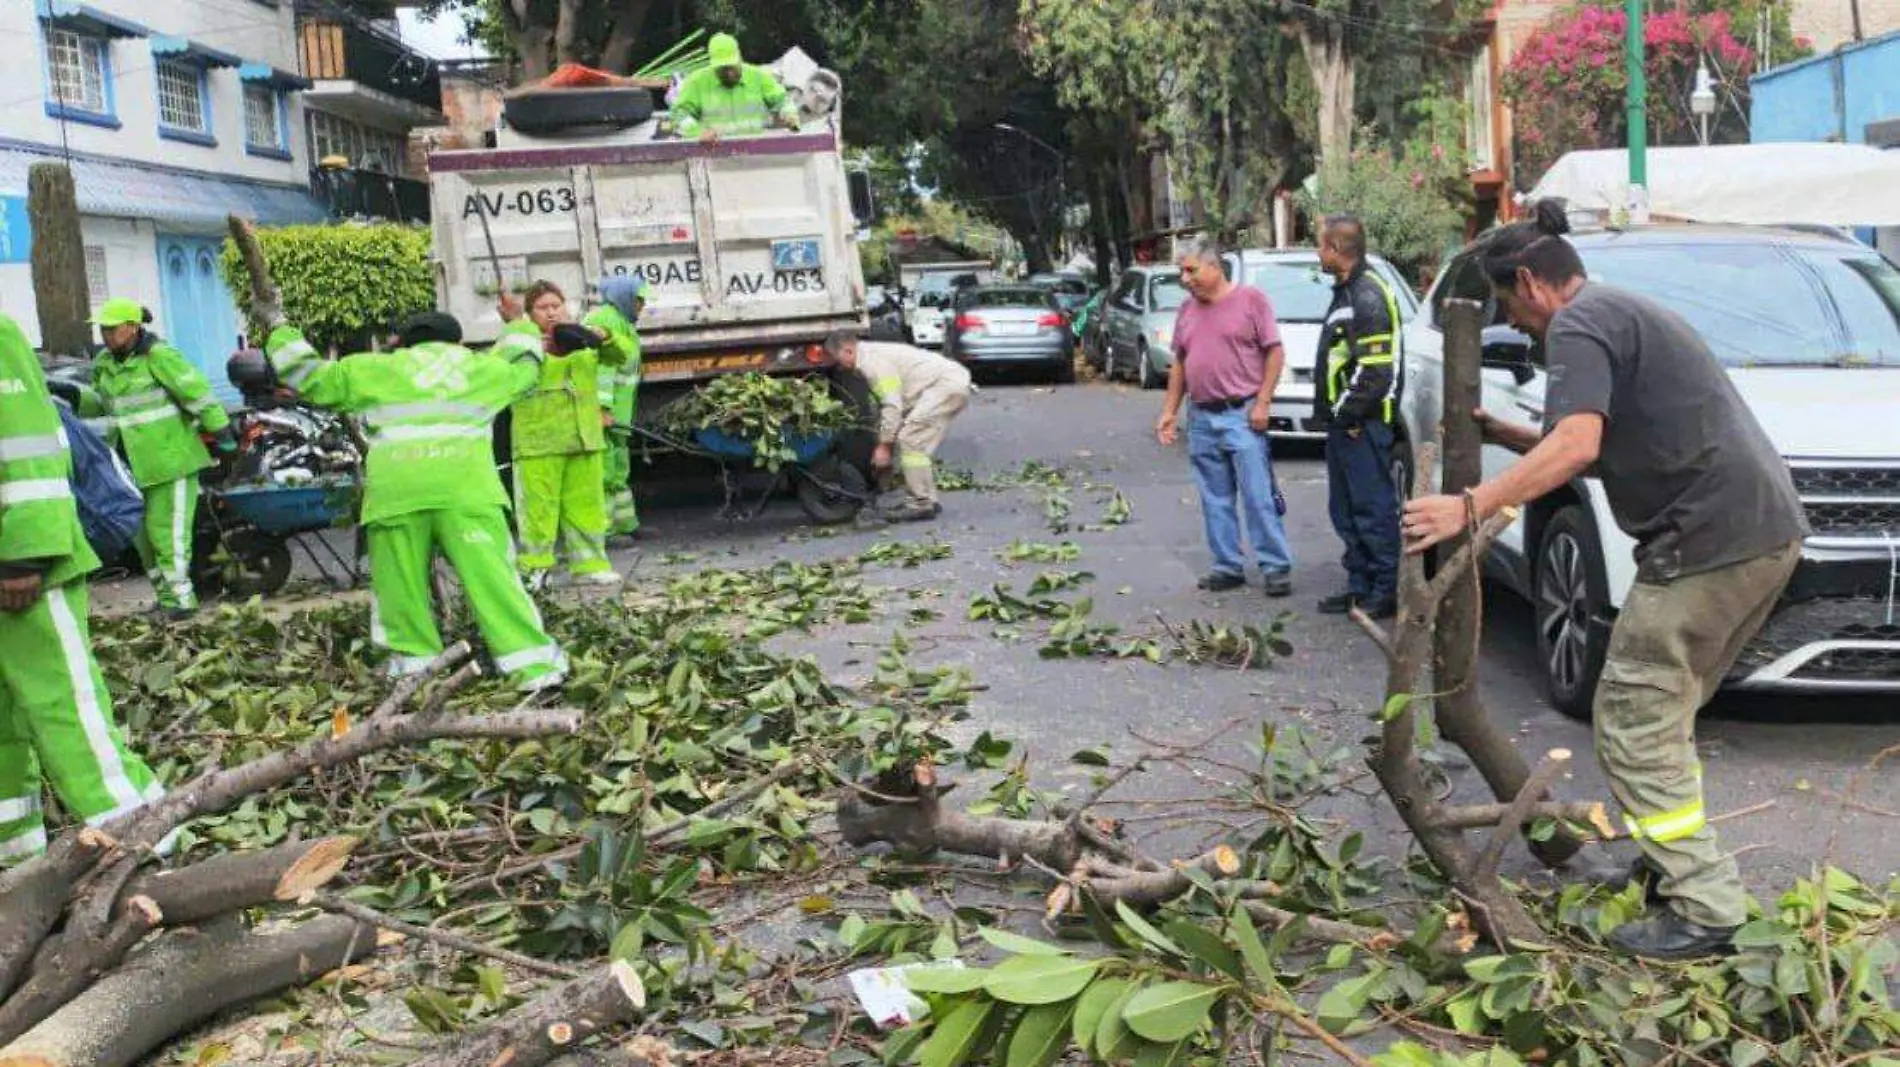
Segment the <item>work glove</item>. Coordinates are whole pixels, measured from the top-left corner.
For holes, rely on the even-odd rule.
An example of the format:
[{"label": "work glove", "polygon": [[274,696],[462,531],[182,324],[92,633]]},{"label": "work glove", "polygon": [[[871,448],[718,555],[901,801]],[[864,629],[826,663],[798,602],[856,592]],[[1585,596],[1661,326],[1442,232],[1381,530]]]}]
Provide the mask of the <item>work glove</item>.
[{"label": "work glove", "polygon": [[562,323],[553,328],[550,347],[555,355],[565,356],[580,351],[596,347],[598,338],[594,331],[582,325],[570,323]]},{"label": "work glove", "polygon": [[229,425],[216,432],[214,440],[216,449],[221,455],[227,456],[234,455],[238,450],[238,443],[235,433]]}]

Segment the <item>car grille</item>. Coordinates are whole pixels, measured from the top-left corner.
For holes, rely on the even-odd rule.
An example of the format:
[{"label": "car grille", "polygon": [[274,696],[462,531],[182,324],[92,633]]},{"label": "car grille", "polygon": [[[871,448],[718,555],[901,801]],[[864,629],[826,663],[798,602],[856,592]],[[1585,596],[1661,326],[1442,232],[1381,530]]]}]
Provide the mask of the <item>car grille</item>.
[{"label": "car grille", "polygon": [[1882,595],[1820,597],[1787,605],[1770,618],[1737,663],[1737,673],[1744,676],[1803,648],[1822,642],[1886,642],[1890,647],[1836,649],[1819,654],[1795,671],[1791,679],[1900,684],[1900,611],[1891,612],[1884,591]]},{"label": "car grille", "polygon": [[1884,541],[1889,537],[1900,538],[1900,463],[1866,463],[1844,464],[1795,461],[1790,462],[1791,473],[1815,537]]}]

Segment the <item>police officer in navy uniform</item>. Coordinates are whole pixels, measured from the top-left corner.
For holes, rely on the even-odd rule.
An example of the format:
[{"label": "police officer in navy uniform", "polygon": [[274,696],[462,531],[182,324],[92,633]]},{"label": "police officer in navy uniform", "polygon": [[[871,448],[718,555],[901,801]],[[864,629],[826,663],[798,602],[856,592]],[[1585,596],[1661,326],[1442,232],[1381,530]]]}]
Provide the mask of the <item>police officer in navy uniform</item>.
[{"label": "police officer in navy uniform", "polygon": [[1356,605],[1373,618],[1388,618],[1396,612],[1397,572],[1400,549],[1397,494],[1390,469],[1399,382],[1400,312],[1395,294],[1381,277],[1367,268],[1365,226],[1353,215],[1335,215],[1325,218],[1319,241],[1320,267],[1335,278],[1334,296],[1321,335],[1314,372],[1316,418],[1328,427],[1326,450],[1329,479],[1329,509],[1332,522],[1345,547],[1342,560],[1349,581],[1346,590],[1319,601],[1320,612],[1343,615]]}]

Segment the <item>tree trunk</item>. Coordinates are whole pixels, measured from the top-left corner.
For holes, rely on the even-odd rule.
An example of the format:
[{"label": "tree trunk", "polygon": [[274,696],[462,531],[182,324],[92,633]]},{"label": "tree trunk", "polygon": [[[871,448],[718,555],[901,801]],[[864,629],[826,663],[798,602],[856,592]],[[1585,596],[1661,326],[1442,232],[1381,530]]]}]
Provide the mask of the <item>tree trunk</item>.
[{"label": "tree trunk", "polygon": [[645,28],[652,5],[652,0],[619,0],[614,6],[613,21],[600,60],[601,69],[618,74],[632,74],[634,50],[640,41],[641,31]]},{"label": "tree trunk", "polygon": [[454,1041],[444,1049],[413,1061],[408,1067],[541,1067],[602,1031],[628,1023],[645,1004],[645,992],[631,965],[616,961],[576,980],[557,986],[500,1019],[486,1029]]},{"label": "tree trunk", "polygon": [[0,1005],[0,1044],[10,1043],[56,1012],[95,981],[103,973],[117,966],[131,948],[159,924],[163,916],[149,898],[134,896],[127,901],[122,912],[97,939],[87,938],[70,929],[54,943],[42,962],[37,963],[31,979]]},{"label": "tree trunk", "polygon": [[278,934],[249,932],[233,917],[205,929],[171,931],[15,1041],[0,1049],[0,1067],[128,1067],[168,1040],[224,1010],[304,982],[369,954],[377,944],[376,931],[342,917],[323,917]]},{"label": "tree trunk", "polygon": [[1318,155],[1321,168],[1346,162],[1350,153],[1353,133],[1356,77],[1355,58],[1348,46],[1345,27],[1326,19],[1302,18],[1298,22],[1298,36],[1319,100],[1318,133]]},{"label": "tree trunk", "polygon": [[582,0],[559,0],[554,33],[554,51],[557,64],[580,63],[583,59],[578,49],[582,25]]},{"label": "tree trunk", "polygon": [[0,874],[0,900],[6,905],[0,909],[0,1000],[4,999],[14,988],[64,910],[74,881],[84,874],[111,846],[111,839],[95,831],[86,831],[59,839],[45,855]]},{"label": "tree trunk", "polygon": [[73,176],[64,163],[37,163],[30,166],[28,181],[28,212],[32,236],[30,268],[43,347],[47,352],[84,357],[90,336],[87,280],[85,272],[84,251]]},{"label": "tree trunk", "polygon": [[551,53],[553,47],[555,27],[539,20],[536,4],[531,0],[505,0],[497,5],[505,29],[519,61],[521,79],[525,82],[533,82],[547,77],[552,71]]},{"label": "tree trunk", "polygon": [[1098,286],[1106,287],[1111,281],[1110,271],[1115,253],[1112,224],[1109,214],[1110,197],[1103,179],[1102,168],[1098,166],[1089,171],[1089,185],[1091,232],[1093,252],[1096,263],[1096,281]]},{"label": "tree trunk", "polygon": [[[1434,701],[1438,725],[1446,739],[1464,749],[1499,801],[1510,801],[1521,793],[1531,772],[1527,762],[1508,734],[1498,729],[1480,700],[1477,682],[1481,599],[1474,568],[1472,580],[1453,586],[1441,605],[1434,632],[1434,692],[1445,694]],[[1469,416],[1481,403],[1481,314],[1475,306],[1461,301],[1448,304],[1445,312],[1443,457],[1441,493],[1459,496],[1482,481],[1482,437],[1477,421]],[[1547,841],[1530,843],[1533,852],[1548,865],[1557,866],[1580,849],[1582,843],[1562,830]],[[1469,538],[1461,535],[1439,549],[1441,559],[1461,549]]]}]

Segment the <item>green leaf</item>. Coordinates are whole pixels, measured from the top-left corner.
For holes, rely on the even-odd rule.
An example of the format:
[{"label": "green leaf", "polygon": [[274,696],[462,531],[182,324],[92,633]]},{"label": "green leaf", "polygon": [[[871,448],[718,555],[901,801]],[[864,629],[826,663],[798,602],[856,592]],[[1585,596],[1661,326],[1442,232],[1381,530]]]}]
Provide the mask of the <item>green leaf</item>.
[{"label": "green leaf", "polygon": [[959,1067],[969,1060],[975,1050],[976,1040],[985,1022],[998,1005],[985,998],[962,1003],[953,1008],[939,1021],[918,1053],[919,1067]]},{"label": "green leaf", "polygon": [[1123,1019],[1130,1030],[1147,1040],[1164,1043],[1178,1041],[1190,1035],[1207,1023],[1212,1008],[1224,991],[1223,987],[1185,982],[1166,982],[1143,990],[1127,1002],[1123,1009]]},{"label": "green leaf", "polygon": [[1244,906],[1235,906],[1231,916],[1231,939],[1238,947],[1245,962],[1255,981],[1261,988],[1270,990],[1279,988],[1277,971],[1272,958]]},{"label": "green leaf", "polygon": [[979,937],[998,948],[1017,955],[1058,956],[1070,955],[1069,951],[1052,944],[993,927],[983,927],[978,930]]},{"label": "green leaf", "polygon": [[629,922],[618,931],[612,940],[609,951],[610,959],[629,963],[638,962],[642,957],[642,950],[644,946],[644,929],[640,922]]},{"label": "green leaf", "polygon": [[914,993],[963,994],[981,989],[991,972],[979,968],[940,966],[921,966],[904,969],[902,976],[906,986]]},{"label": "green leaf", "polygon": [[1076,996],[1092,981],[1101,962],[1065,956],[1018,956],[1007,960],[989,972],[984,988],[993,998],[1013,1004],[1038,1005],[1067,1000]]},{"label": "green leaf", "polygon": [[1315,1014],[1322,1025],[1335,1034],[1343,1032],[1364,1010],[1369,999],[1370,984],[1365,975],[1336,983],[1322,995],[1316,1007]]},{"label": "green leaf", "polygon": [[1445,1010],[1454,1027],[1459,1033],[1467,1035],[1478,1035],[1484,1033],[1486,1020],[1480,1004],[1479,996],[1467,991],[1445,1004]]},{"label": "green leaf", "polygon": [[1098,1062],[1112,1063],[1127,1059],[1133,1055],[1139,1039],[1128,1027],[1123,1017],[1126,1005],[1141,992],[1140,982],[1131,982],[1104,1011],[1097,1027],[1093,1045],[1093,1055]]},{"label": "green leaf", "polygon": [[1136,912],[1124,901],[1116,900],[1116,911],[1122,922],[1129,926],[1141,939],[1157,950],[1179,958],[1184,958],[1188,955],[1183,949],[1150,924]]},{"label": "green leaf", "polygon": [[1390,722],[1398,718],[1414,700],[1416,694],[1406,693],[1398,693],[1392,695],[1386,702],[1379,716],[1379,722]]},{"label": "green leaf", "polygon": [[[1185,918],[1180,918],[1167,923],[1166,931],[1172,938],[1187,948],[1191,956],[1213,969],[1237,981],[1245,981],[1241,960],[1234,950],[1208,930]],[[1196,869],[1194,873],[1203,873]]]},{"label": "green leaf", "polygon": [[1190,1061],[1193,1043],[1191,1039],[1185,1038],[1171,1043],[1144,1043],[1134,1058],[1134,1067],[1181,1067]]},{"label": "green leaf", "polygon": [[1074,1000],[1031,1007],[1024,1013],[1009,1042],[1005,1058],[1005,1067],[1049,1067],[1058,1059],[1069,1044],[1071,1033],[1071,1023],[1078,1007]]},{"label": "green leaf", "polygon": [[1073,1024],[1074,1043],[1086,1054],[1092,1054],[1095,1038],[1105,1013],[1113,1005],[1127,995],[1133,983],[1129,979],[1118,977],[1104,977],[1090,985],[1077,1000]]}]

